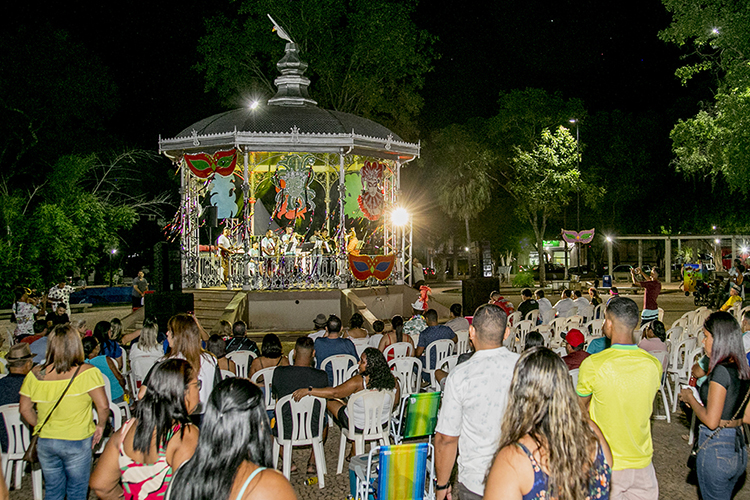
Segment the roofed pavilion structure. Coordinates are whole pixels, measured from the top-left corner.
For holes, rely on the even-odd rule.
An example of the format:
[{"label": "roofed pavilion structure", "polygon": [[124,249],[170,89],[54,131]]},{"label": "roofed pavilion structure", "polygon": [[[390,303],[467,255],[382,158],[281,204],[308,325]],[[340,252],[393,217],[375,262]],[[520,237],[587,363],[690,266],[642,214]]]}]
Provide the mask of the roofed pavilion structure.
[{"label": "roofed pavilion structure", "polygon": [[[362,195],[382,203],[366,216],[382,225],[382,242],[377,253],[395,258],[388,276],[376,273],[365,281],[369,284],[410,282],[410,256],[404,253],[404,237],[390,215],[398,202],[401,167],[420,155],[420,144],[406,142],[387,128],[373,121],[347,113],[322,109],[308,94],[309,79],[303,76],[308,64],[301,60],[297,45],[291,41],[286,44],[284,57],[276,64],[281,74],[275,81],[277,92],[267,103],[217,114],[196,122],[173,138],[159,139],[159,151],[179,166],[181,203],[176,222],[181,242],[183,288],[198,288],[221,285],[223,276],[214,252],[205,251],[199,240],[199,229],[204,208],[201,201],[215,183],[241,180],[241,193],[237,200],[237,213],[223,219],[224,226],[230,228],[232,244],[239,248],[232,258],[228,288],[239,286],[246,289],[341,288],[358,284],[347,265],[345,200],[347,173],[362,172]],[[258,228],[255,216],[259,184],[270,179],[277,188],[277,205],[271,217],[291,222],[307,215],[309,222],[320,204],[310,183],[319,183],[324,194],[325,226],[333,236],[333,252],[322,262],[313,255],[266,258],[253,253],[252,236],[265,231],[266,227]]]}]

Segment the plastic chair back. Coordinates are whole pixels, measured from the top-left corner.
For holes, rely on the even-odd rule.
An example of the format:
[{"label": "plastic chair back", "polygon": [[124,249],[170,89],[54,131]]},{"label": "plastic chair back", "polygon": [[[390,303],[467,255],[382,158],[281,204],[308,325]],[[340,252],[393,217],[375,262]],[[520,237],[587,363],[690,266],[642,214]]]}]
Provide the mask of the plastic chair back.
[{"label": "plastic chair back", "polygon": [[429,344],[425,350],[425,371],[434,371],[441,361],[452,354],[455,346],[452,340],[446,339],[440,339]]},{"label": "plastic chair back", "polygon": [[[287,406],[291,413],[292,419],[291,438],[287,440],[283,437],[288,434],[284,426],[284,420],[281,415],[277,415],[278,439],[284,447],[288,442],[294,446],[310,445],[314,439],[322,439],[326,403],[325,399],[312,396],[305,396],[296,402],[290,394],[281,398],[277,401],[276,408],[282,411],[286,411]],[[312,426],[312,419],[316,400],[319,407],[317,411],[319,417],[315,430]]]},{"label": "plastic chair back", "polygon": [[539,311],[540,310],[536,309],[528,312],[526,315],[524,319],[532,322],[533,325],[537,325],[539,315]]},{"label": "plastic chair back", "polygon": [[409,394],[414,393],[418,393],[420,389],[422,368],[422,364],[420,359],[412,357],[398,358],[388,361],[388,365],[395,377],[399,380],[400,386],[401,396],[405,397]]},{"label": "plastic chair back", "polygon": [[226,379],[227,378],[231,378],[236,377],[236,374],[235,373],[228,370],[220,370],[222,378],[222,380]]},{"label": "plastic chair back", "polygon": [[9,486],[11,484],[12,474],[15,465],[16,470],[15,483],[16,488],[21,488],[21,477],[23,473],[23,456],[30,440],[30,430],[21,420],[19,404],[9,404],[0,406],[0,414],[4,420],[6,431],[8,438],[8,452],[2,454],[2,460],[3,472]]},{"label": "plastic chair back", "polygon": [[516,311],[507,316],[509,317],[507,319],[507,324],[512,327],[513,326],[519,321],[522,319],[520,311]]},{"label": "plastic chair back", "polygon": [[329,365],[332,372],[331,387],[337,386],[347,381],[350,367],[358,364],[357,360],[354,356],[345,354],[336,355],[330,356],[323,361],[321,365],[321,370],[328,372],[327,368]]},{"label": "plastic chair back", "polygon": [[604,309],[605,305],[604,302],[603,302],[593,308],[592,319],[597,320],[601,319],[602,321],[604,318]]},{"label": "plastic chair back", "polygon": [[570,370],[569,373],[572,380],[573,385],[574,389],[577,385],[579,374],[579,370],[577,367],[576,369]]},{"label": "plastic chair back", "polygon": [[437,422],[438,413],[442,396],[442,392],[434,392],[420,393],[410,395],[402,401],[402,407],[400,413],[399,425],[394,435],[399,442],[403,439],[419,438],[434,435]]},{"label": "plastic chair back", "polygon": [[408,342],[397,342],[390,345],[382,352],[387,360],[391,355],[391,359],[413,356],[414,352],[413,346]]},{"label": "plastic chair back", "polygon": [[258,381],[262,376],[264,387],[265,404],[267,410],[274,410],[274,401],[272,397],[272,384],[273,376],[276,366],[264,368],[253,374],[250,381],[258,385]]},{"label": "plastic chair back", "polygon": [[458,339],[456,346],[456,354],[462,354],[470,350],[469,343],[469,334],[468,330],[460,330],[455,333]]},{"label": "plastic chair back", "polygon": [[240,351],[234,351],[226,355],[226,358],[234,361],[237,366],[237,376],[242,378],[246,378],[252,360],[256,358],[256,354],[251,351],[247,350]]}]

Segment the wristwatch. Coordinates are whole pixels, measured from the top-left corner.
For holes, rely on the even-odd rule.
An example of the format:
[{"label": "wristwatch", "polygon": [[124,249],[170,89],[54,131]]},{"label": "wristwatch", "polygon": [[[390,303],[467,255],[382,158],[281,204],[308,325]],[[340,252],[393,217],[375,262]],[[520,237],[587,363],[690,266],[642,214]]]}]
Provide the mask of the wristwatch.
[{"label": "wristwatch", "polygon": [[439,485],[437,479],[434,479],[434,489],[437,491],[445,490],[449,488],[450,486],[450,479],[446,484],[442,485]]}]

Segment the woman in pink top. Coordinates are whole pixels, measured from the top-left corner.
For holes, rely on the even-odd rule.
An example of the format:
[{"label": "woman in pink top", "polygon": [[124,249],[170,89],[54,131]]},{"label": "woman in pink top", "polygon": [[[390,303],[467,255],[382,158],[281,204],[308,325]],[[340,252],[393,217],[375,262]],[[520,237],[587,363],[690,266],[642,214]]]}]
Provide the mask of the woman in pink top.
[{"label": "woman in pink top", "polygon": [[110,439],[90,479],[90,487],[100,499],[154,500],[163,498],[175,470],[193,455],[198,441],[198,429],[190,424],[189,414],[198,406],[200,385],[197,374],[186,360],[170,359],[156,365],[145,383],[148,387],[142,399],[138,401],[134,418],[125,423]]}]

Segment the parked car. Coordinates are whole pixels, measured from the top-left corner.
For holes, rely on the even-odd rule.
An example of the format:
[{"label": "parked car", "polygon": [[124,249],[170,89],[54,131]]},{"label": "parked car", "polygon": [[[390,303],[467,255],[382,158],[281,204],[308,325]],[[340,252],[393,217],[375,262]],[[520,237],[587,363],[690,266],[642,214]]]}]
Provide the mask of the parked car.
[{"label": "parked car", "polygon": [[568,272],[568,276],[578,275],[583,280],[592,280],[599,277],[599,273],[591,269],[587,266],[581,266],[580,269],[576,266],[577,267],[569,267]]},{"label": "parked car", "polygon": [[[546,280],[563,280],[565,276],[565,269],[563,265],[551,263],[546,263],[545,268]],[[533,278],[538,281],[540,279],[539,272],[539,266],[535,266],[532,270]]]}]

